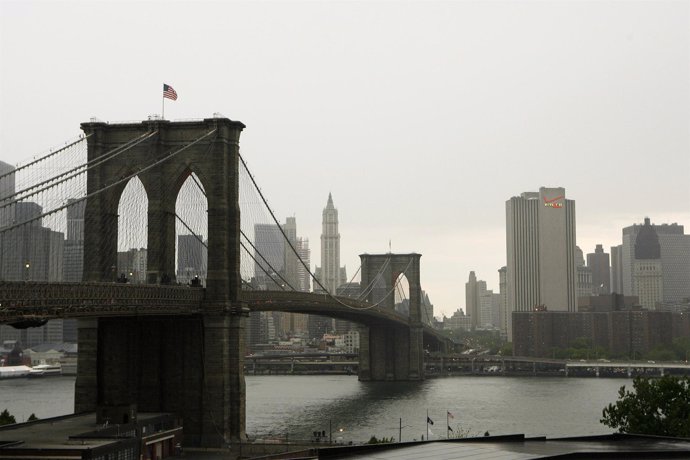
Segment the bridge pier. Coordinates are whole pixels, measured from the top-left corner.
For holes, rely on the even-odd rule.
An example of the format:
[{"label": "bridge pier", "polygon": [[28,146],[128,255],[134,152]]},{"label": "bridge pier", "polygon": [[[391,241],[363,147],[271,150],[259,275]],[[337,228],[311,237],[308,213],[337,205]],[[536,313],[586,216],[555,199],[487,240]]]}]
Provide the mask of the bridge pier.
[{"label": "bridge pier", "polygon": [[79,357],[78,372],[75,388],[75,412],[96,411],[100,422],[118,423],[119,413],[124,408],[145,412],[170,412],[183,416],[185,444],[218,447],[245,439],[245,387],[243,370],[244,350],[243,318],[239,315],[227,313],[182,317],[103,318],[96,320],[79,320]]}]

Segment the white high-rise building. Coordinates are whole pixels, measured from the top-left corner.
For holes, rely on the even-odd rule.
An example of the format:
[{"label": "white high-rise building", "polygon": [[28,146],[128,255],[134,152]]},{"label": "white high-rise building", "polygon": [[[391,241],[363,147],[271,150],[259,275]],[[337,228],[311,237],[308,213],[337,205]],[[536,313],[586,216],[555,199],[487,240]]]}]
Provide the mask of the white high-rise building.
[{"label": "white high-rise building", "polygon": [[332,294],[335,294],[338,287],[346,282],[346,267],[340,267],[340,235],[338,231],[338,211],[334,206],[331,193],[329,193],[327,204],[323,211],[322,218],[321,251],[321,266],[316,268],[316,276],[327,291]]},{"label": "white high-rise building", "polygon": [[[576,289],[577,277],[575,255],[576,232],[575,227],[575,202],[565,198],[565,188],[551,188],[541,187],[539,192],[526,192],[517,197],[513,197],[506,202],[507,240],[507,269],[506,274],[507,308],[510,312],[517,311],[531,311],[538,307],[553,311],[576,311]],[[508,339],[512,341],[512,314],[508,314]]]}]

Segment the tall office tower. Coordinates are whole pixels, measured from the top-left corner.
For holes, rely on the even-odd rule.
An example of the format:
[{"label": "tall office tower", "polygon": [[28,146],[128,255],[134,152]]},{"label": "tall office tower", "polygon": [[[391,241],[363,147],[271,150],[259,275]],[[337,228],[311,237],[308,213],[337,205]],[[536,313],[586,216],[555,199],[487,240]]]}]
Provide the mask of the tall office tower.
[{"label": "tall office tower", "polygon": [[[16,169],[11,165],[0,161],[0,205],[5,204],[7,199],[15,193],[15,174],[11,173]],[[0,228],[10,225],[13,219],[13,206],[9,206],[0,210]]]},{"label": "tall office tower", "polygon": [[500,307],[499,314],[499,326],[501,338],[507,340],[508,313],[509,314],[507,307],[507,267],[503,266],[498,270],[499,274]]},{"label": "tall office tower", "polygon": [[575,250],[576,273],[577,279],[576,284],[577,298],[584,297],[588,297],[592,295],[593,288],[592,285],[592,274],[590,269],[585,264],[584,254],[580,247],[576,245]]},{"label": "tall office tower", "polygon": [[[284,277],[297,291],[306,292],[310,292],[310,276],[305,266],[310,267],[310,254],[308,245],[308,241],[297,236],[296,218],[289,216],[283,226],[283,230],[292,247],[286,243],[284,245]],[[281,313],[279,318],[275,316],[276,324],[276,330],[281,337],[296,336],[306,335],[308,330],[308,320],[307,315],[303,314],[289,313]],[[304,263],[300,262],[300,258]]]},{"label": "tall office tower", "polygon": [[26,202],[13,204],[14,218],[17,223],[32,221],[25,225],[0,235],[0,279],[11,281],[62,281],[63,256],[64,248],[64,234],[42,226],[41,220],[37,219],[42,213],[42,207],[36,203]]},{"label": "tall office tower", "polygon": [[623,250],[623,245],[611,246],[611,293],[622,294],[624,291],[623,286],[623,260],[622,256]]},{"label": "tall office tower", "polygon": [[611,292],[610,271],[609,254],[605,253],[601,244],[597,244],[595,248],[595,253],[587,253],[587,265],[591,271],[592,275],[592,280],[593,294],[597,295],[602,294],[608,294]]},{"label": "tall office tower", "polygon": [[67,230],[66,239],[64,244],[63,267],[63,280],[69,282],[78,282],[82,281],[83,268],[84,218],[84,213],[86,201],[78,201],[75,199],[69,199],[67,211]]},{"label": "tall office tower", "polygon": [[497,328],[499,323],[500,294],[493,293],[493,290],[486,290],[479,294],[479,319],[478,326],[484,329],[493,328]]},{"label": "tall office tower", "polygon": [[177,252],[177,267],[176,282],[183,284],[188,284],[197,276],[201,281],[205,281],[207,275],[208,257],[208,251],[206,245],[195,235],[178,235]]},{"label": "tall office tower", "polygon": [[[540,187],[539,192],[526,192],[517,197],[513,197],[506,202],[507,236],[507,308],[511,311],[531,311],[538,306],[542,306],[551,311],[576,311],[575,216],[575,202],[565,198],[565,189]],[[508,337],[512,341],[512,314],[509,314]]]},{"label": "tall office tower", "polygon": [[637,233],[634,248],[633,277],[633,295],[638,295],[641,306],[650,310],[656,309],[657,304],[663,302],[663,295],[664,289],[662,273],[661,248],[657,234],[654,228],[651,224],[649,218],[645,218],[644,224]]},{"label": "tall office tower", "polygon": [[285,243],[282,233],[276,224],[255,224],[254,229],[254,245],[256,249],[255,258],[255,280],[257,284],[256,288],[262,290],[280,290],[284,282],[279,276],[284,276]]},{"label": "tall office tower", "polygon": [[316,276],[324,287],[329,293],[334,294],[339,286],[346,282],[346,271],[345,267],[340,267],[340,235],[338,231],[338,211],[334,206],[331,193],[329,193],[327,204],[323,211],[322,218],[321,251],[321,266],[316,268]]},{"label": "tall office tower", "polygon": [[299,257],[305,264],[300,263],[297,269],[298,275],[298,289],[303,292],[311,292],[311,276],[306,267],[310,267],[310,256],[309,239],[298,237],[296,247]]},{"label": "tall office tower", "polygon": [[465,286],[466,302],[466,307],[467,315],[470,317],[472,329],[475,329],[480,326],[481,319],[480,304],[480,296],[486,292],[486,282],[481,280],[477,280],[476,276],[474,271],[470,271],[469,279]]},{"label": "tall office tower", "polygon": [[[684,234],[684,226],[674,223],[670,224],[650,224],[657,235],[660,246],[660,255],[662,270],[664,302],[669,303],[678,302],[690,297],[690,235]],[[634,295],[633,288],[634,252],[637,235],[644,225],[636,224],[623,229],[622,259],[623,277],[623,290],[625,295]]]},{"label": "tall office tower", "polygon": [[[64,234],[42,226],[41,219],[37,219],[42,213],[42,207],[36,203],[30,202],[19,202],[10,207],[11,223],[31,222],[26,225],[7,232],[0,235],[0,279],[11,281],[63,281],[63,271]],[[39,344],[50,339],[62,340],[62,321],[51,321],[46,325],[36,328],[31,328],[20,331],[20,340],[23,346],[31,346]],[[0,341],[9,339],[3,334],[8,331],[4,329],[0,334]],[[8,334],[14,338],[13,333]]]},{"label": "tall office tower", "polygon": [[297,230],[295,217],[288,217],[285,224],[283,226],[283,230],[288,239],[289,244],[285,243],[284,248],[284,276],[289,283],[297,290],[299,290],[299,276],[298,269],[301,265],[297,256],[292,248],[297,249]]}]

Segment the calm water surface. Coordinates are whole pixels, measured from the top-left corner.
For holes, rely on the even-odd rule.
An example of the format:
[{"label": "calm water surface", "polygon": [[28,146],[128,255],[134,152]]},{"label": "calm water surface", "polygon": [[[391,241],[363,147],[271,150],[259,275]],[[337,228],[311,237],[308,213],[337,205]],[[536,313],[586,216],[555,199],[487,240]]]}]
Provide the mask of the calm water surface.
[{"label": "calm water surface", "polygon": [[[426,432],[426,410],[434,423],[431,427],[431,439],[446,436],[446,410],[455,416],[449,423],[454,430],[469,430],[471,434],[504,434],[523,433],[530,436],[541,435],[552,437],[609,433],[613,431],[599,423],[603,407],[617,399],[617,390],[621,385],[631,386],[631,381],[626,379],[582,378],[454,377],[430,379],[423,382],[399,382],[393,383],[359,382],[355,376],[247,376],[247,432],[252,437],[288,436],[293,439],[308,439],[314,430],[329,432],[330,421],[334,440],[339,437],[346,441],[365,441],[372,435],[397,438],[400,417],[403,425],[402,440],[420,439]],[[20,379],[0,380],[0,410],[6,408],[21,422],[32,413],[41,418],[72,413],[74,401],[74,377],[52,377],[43,379]]]}]

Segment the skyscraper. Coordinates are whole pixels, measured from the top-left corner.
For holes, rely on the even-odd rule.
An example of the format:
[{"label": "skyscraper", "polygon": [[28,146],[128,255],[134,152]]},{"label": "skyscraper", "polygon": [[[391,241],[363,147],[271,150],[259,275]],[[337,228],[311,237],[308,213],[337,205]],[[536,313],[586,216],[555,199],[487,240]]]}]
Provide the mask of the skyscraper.
[{"label": "skyscraper", "polygon": [[69,282],[78,282],[82,281],[83,269],[84,225],[84,213],[86,201],[80,201],[78,202],[74,199],[68,200],[67,217],[67,230],[66,239],[64,244],[63,269],[63,280]]},{"label": "skyscraper", "polygon": [[346,271],[345,267],[340,267],[340,235],[338,231],[338,212],[333,203],[332,195],[329,193],[327,204],[323,211],[322,218],[321,251],[321,266],[316,268],[316,276],[327,291],[334,295],[338,287],[346,282]]},{"label": "skyscraper", "polygon": [[658,236],[654,228],[651,224],[649,218],[645,218],[644,224],[637,233],[634,246],[633,277],[633,295],[638,295],[641,306],[650,310],[656,309],[657,304],[663,302],[664,292],[662,273],[661,248]]},{"label": "skyscraper", "polygon": [[597,244],[594,253],[587,254],[587,265],[590,269],[592,274],[592,281],[593,289],[595,294],[609,294],[611,291],[609,254],[605,253],[601,244]]},{"label": "skyscraper", "polygon": [[466,302],[466,306],[465,310],[470,318],[471,323],[471,327],[473,330],[480,326],[481,321],[480,318],[481,315],[480,310],[480,298],[486,291],[486,282],[481,280],[477,280],[475,272],[471,270],[468,281],[465,285]]},{"label": "skyscraper", "polygon": [[[676,223],[670,224],[654,224],[650,224],[657,236],[660,248],[660,256],[663,284],[664,302],[669,303],[678,302],[690,296],[690,235],[684,234],[684,227]],[[622,229],[622,271],[623,295],[635,295],[633,288],[634,283],[635,243],[638,234],[645,225],[636,224]]]},{"label": "skyscraper", "polygon": [[279,275],[284,276],[285,250],[285,244],[284,239],[279,227],[274,224],[255,224],[254,229],[254,245],[256,249],[255,258],[255,280],[257,284],[256,288],[263,290],[281,290],[281,285],[284,284]]},{"label": "skyscraper", "polygon": [[[507,270],[506,274],[507,308],[511,311],[532,311],[536,306],[541,306],[551,311],[576,311],[575,214],[575,202],[565,198],[565,189],[540,187],[539,192],[526,192],[517,197],[513,197],[506,202],[507,240]],[[508,314],[508,338],[512,341],[512,314]]]}]

